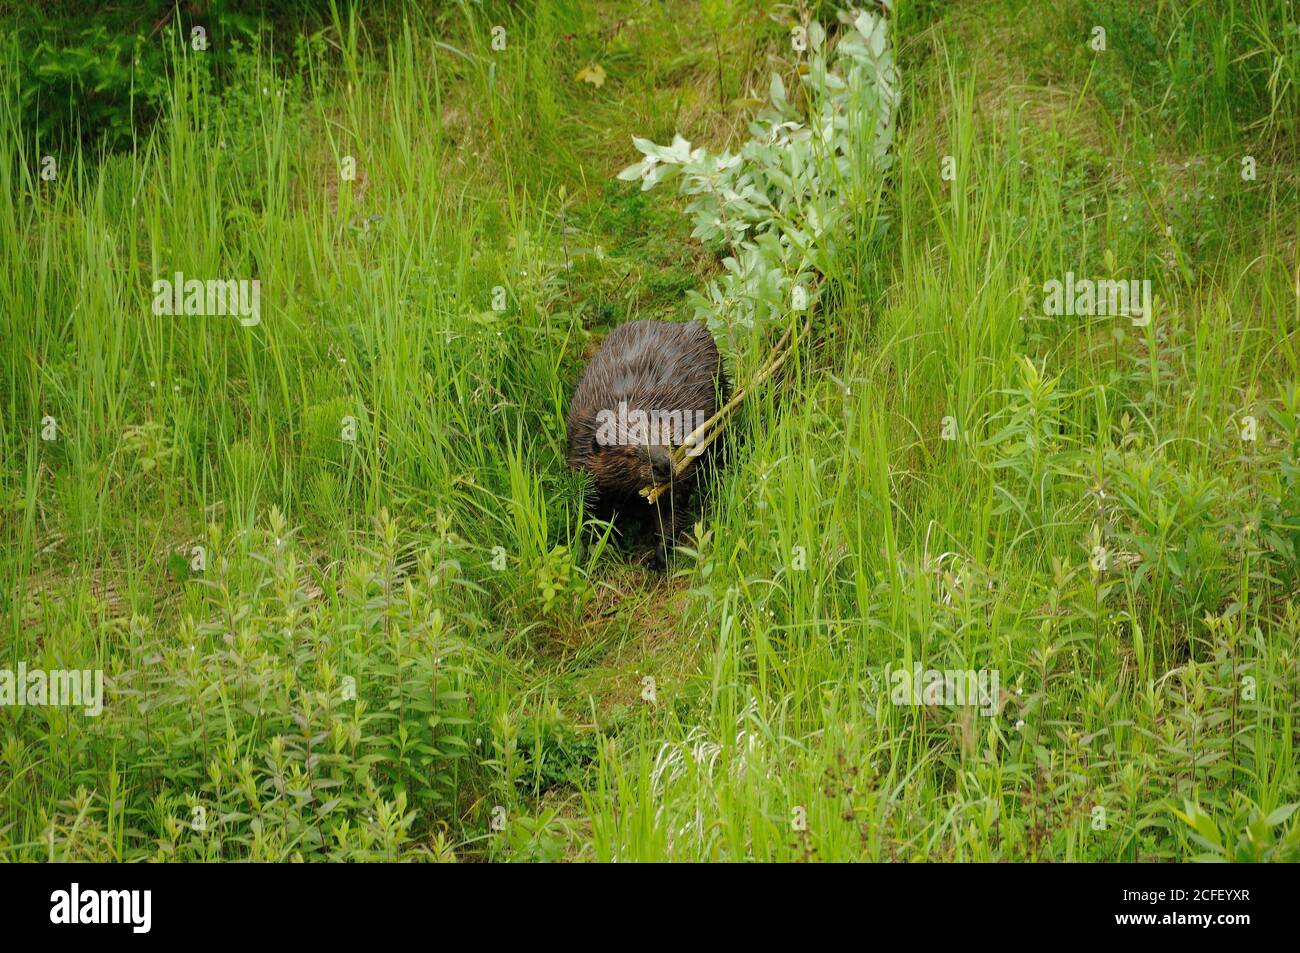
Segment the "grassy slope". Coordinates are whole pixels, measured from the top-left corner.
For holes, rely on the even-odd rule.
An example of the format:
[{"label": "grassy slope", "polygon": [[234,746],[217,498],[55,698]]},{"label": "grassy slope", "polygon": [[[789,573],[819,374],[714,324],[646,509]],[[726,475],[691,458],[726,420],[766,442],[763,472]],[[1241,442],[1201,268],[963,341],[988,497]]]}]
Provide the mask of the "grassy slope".
[{"label": "grassy slope", "polygon": [[[201,68],[179,79],[173,118],[136,153],[39,182],[4,130],[0,239],[14,267],[3,273],[3,658],[106,669],[114,687],[101,719],[47,709],[0,710],[0,849],[6,857],[285,856],[1087,859],[1190,857],[1208,850],[1173,812],[1199,800],[1232,846],[1259,818],[1297,801],[1294,567],[1264,540],[1296,429],[1296,172],[1282,139],[1232,118],[1230,93],[1190,89],[1195,73],[1156,76],[1124,43],[1159,23],[1111,22],[1104,59],[1083,45],[1095,12],[1075,2],[1030,23],[1014,4],[901,11],[906,112],[883,241],[860,241],[836,264],[842,298],[779,387],[746,404],[743,443],[674,578],[648,576],[623,553],[580,542],[577,483],[563,471],[562,410],[581,358],[602,329],[635,317],[682,317],[681,294],[719,266],[691,240],[674,198],[612,183],[633,134],[723,144],[743,136],[743,98],[785,64],[782,27],[744,7],[700,31],[694,4],[554,4],[521,19],[416,23],[377,54],[347,23],[326,33],[320,82],[283,87],[253,64],[219,109],[202,95]],[[1165,307],[1147,329],[1108,319],[1032,320],[1043,281],[1064,274],[1150,278]],[[999,669],[1007,699],[1002,717],[891,705],[884,665]],[[169,272],[262,278],[263,324],[150,315],[148,282]],[[1294,816],[1254,832],[1254,845],[1300,834]],[[1168,89],[1206,103],[1203,113],[1168,108]],[[599,90],[573,79],[589,61],[608,72]],[[335,157],[358,156],[358,180],[340,182]],[[1259,180],[1240,181],[1238,157],[1259,156]],[[58,440],[35,439],[44,414],[59,420]],[[1261,421],[1253,445],[1237,437],[1244,414]],[[507,49],[490,49],[491,23],[507,24]],[[1099,541],[1109,552],[1105,573],[1088,568]],[[940,179],[941,156],[955,156],[956,181]],[[177,555],[204,546],[203,573]],[[356,443],[340,440],[344,416],[356,419]]]}]

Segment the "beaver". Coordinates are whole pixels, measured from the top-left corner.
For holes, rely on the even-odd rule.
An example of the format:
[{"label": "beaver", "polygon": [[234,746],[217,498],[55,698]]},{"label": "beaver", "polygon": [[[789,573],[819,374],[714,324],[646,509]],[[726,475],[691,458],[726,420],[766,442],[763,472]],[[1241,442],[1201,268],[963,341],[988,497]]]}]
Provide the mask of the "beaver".
[{"label": "beaver", "polygon": [[[729,386],[714,339],[704,324],[639,320],[624,324],[611,331],[588,363],[575,390],[567,418],[568,462],[571,468],[591,475],[595,514],[602,518],[650,516],[658,532],[652,568],[665,569],[680,514],[689,504],[701,470],[710,465],[720,450],[720,440],[711,444],[678,475],[672,474],[671,451],[727,401]],[[671,488],[652,505],[638,491],[653,483],[671,483]]]}]

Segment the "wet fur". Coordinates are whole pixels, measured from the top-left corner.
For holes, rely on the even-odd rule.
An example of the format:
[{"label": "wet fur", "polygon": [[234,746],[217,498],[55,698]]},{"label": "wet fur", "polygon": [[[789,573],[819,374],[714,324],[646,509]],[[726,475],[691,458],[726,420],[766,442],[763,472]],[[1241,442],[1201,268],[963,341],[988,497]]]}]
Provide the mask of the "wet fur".
[{"label": "wet fur", "polygon": [[[709,466],[720,449],[718,442],[712,445],[683,473],[674,478],[672,488],[651,505],[638,492],[653,481],[650,445],[594,446],[601,409],[617,413],[620,401],[626,402],[629,414],[632,410],[691,413],[702,411],[706,420],[726,401],[729,389],[717,347],[708,329],[699,323],[636,321],[621,325],[609,333],[585,369],[573,395],[567,420],[569,466],[592,475],[593,512],[600,518],[641,521],[648,519],[658,532],[654,565],[664,568],[682,511],[689,505],[701,468]],[[648,442],[668,448],[670,434],[650,433]]]}]

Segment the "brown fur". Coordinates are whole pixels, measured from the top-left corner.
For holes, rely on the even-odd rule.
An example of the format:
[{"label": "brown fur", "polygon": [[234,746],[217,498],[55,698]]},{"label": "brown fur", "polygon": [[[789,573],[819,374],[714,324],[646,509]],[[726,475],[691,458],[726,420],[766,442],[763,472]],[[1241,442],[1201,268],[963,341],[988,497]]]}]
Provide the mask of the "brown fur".
[{"label": "brown fur", "polygon": [[[591,474],[597,514],[612,517],[617,513],[653,517],[659,536],[655,562],[664,565],[675,534],[679,510],[688,505],[700,471],[718,451],[712,444],[684,473],[671,477],[672,488],[653,505],[638,495],[640,489],[654,482],[667,482],[666,457],[672,446],[694,428],[696,411],[710,418],[726,399],[728,386],[714,339],[703,325],[636,320],[611,331],[585,369],[574,394],[567,419],[569,466]],[[617,414],[620,402],[625,402],[628,412],[682,413],[686,421],[680,434],[673,434],[671,426],[652,427],[636,445],[596,443],[600,411]]]}]

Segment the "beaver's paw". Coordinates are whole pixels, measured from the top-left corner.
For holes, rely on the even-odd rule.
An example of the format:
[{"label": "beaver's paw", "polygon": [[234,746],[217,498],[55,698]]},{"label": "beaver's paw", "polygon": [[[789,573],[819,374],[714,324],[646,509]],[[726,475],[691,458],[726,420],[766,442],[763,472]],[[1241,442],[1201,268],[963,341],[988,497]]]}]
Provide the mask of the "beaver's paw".
[{"label": "beaver's paw", "polygon": [[646,561],[647,568],[653,571],[660,572],[666,571],[668,567],[668,549],[667,544],[661,540],[657,542],[653,551]]}]

